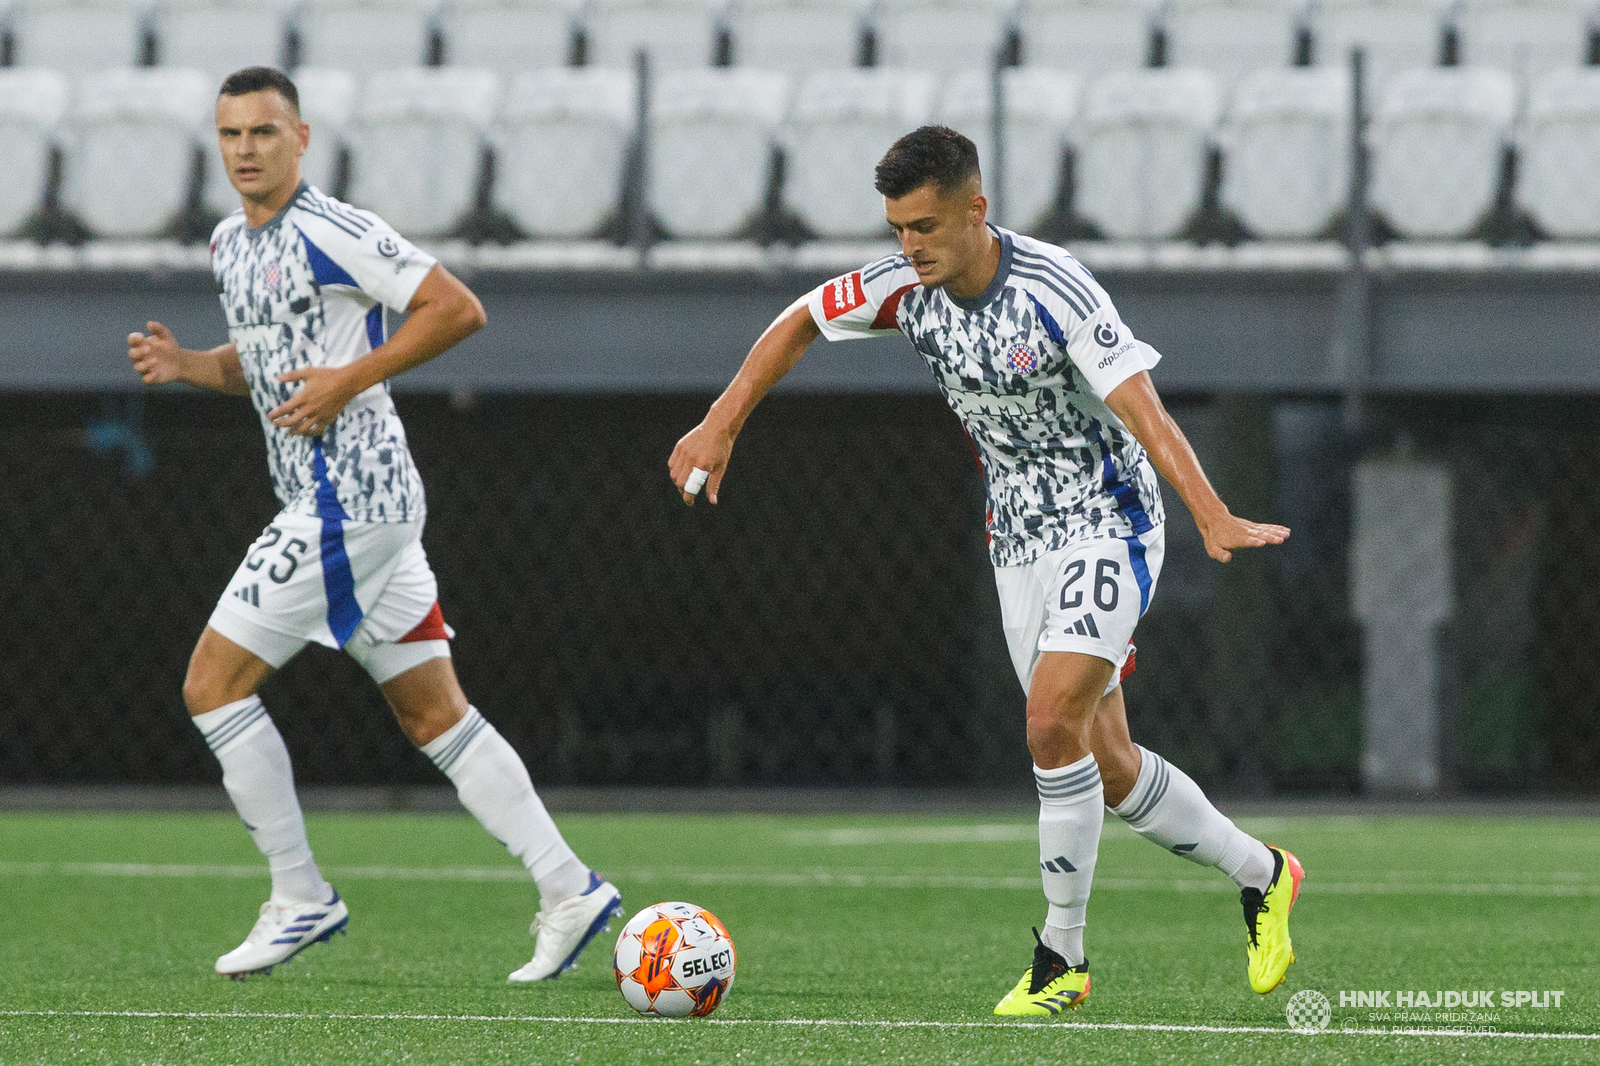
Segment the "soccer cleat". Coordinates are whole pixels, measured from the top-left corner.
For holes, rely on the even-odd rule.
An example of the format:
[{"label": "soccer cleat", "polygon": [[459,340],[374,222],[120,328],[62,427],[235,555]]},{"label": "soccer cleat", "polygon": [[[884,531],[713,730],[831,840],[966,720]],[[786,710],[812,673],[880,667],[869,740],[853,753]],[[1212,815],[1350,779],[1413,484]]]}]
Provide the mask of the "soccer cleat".
[{"label": "soccer cleat", "polygon": [[994,1014],[1004,1016],[1054,1016],[1081,1005],[1091,991],[1087,960],[1075,967],[1069,966],[1061,955],[1045,945],[1035,928],[1036,947],[1032,964],[1016,985],[994,1008]]},{"label": "soccer cleat", "polygon": [[328,941],[334,933],[347,931],[349,914],[347,906],[335,890],[332,900],[327,903],[298,903],[269,900],[262,905],[255,925],[240,946],[217,959],[215,967],[217,973],[237,980],[251,974],[269,975],[273,967],[287,962],[301,951],[315,943]]},{"label": "soccer cleat", "polygon": [[508,976],[512,983],[524,983],[555,978],[575,965],[578,955],[601,932],[608,928],[610,919],[623,915],[621,893],[596,873],[591,872],[590,884],[584,893],[564,900],[548,912],[540,910],[529,930],[536,937],[535,952],[530,962]]},{"label": "soccer cleat", "polygon": [[1294,855],[1278,847],[1268,846],[1274,857],[1273,876],[1265,893],[1253,888],[1242,889],[1241,899],[1247,932],[1248,973],[1251,986],[1259,994],[1269,994],[1283,981],[1288,967],[1295,961],[1288,925],[1289,912],[1297,899],[1304,876],[1303,867]]}]

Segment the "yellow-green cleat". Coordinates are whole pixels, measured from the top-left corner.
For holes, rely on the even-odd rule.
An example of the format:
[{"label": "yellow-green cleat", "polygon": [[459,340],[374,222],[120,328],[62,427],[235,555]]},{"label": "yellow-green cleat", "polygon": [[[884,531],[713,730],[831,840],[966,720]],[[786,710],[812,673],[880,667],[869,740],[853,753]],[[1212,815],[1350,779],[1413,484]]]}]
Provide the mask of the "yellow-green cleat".
[{"label": "yellow-green cleat", "polygon": [[1075,967],[1069,966],[1061,955],[1044,945],[1035,928],[1036,947],[1033,962],[1017,984],[994,1008],[994,1014],[1002,1016],[1055,1016],[1080,1005],[1089,994],[1090,982],[1087,960]]},{"label": "yellow-green cleat", "polygon": [[1295,960],[1288,924],[1289,914],[1297,898],[1305,875],[1301,864],[1294,855],[1283,849],[1268,845],[1274,857],[1273,877],[1265,892],[1252,888],[1242,889],[1241,898],[1247,932],[1248,975],[1252,989],[1263,995],[1272,992],[1284,979],[1287,969]]}]

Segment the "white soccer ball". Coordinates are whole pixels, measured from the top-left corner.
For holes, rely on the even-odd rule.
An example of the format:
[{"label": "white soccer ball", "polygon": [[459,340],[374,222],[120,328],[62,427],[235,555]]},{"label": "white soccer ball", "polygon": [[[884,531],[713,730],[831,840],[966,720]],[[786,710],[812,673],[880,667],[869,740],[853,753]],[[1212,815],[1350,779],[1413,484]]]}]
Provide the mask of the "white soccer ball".
[{"label": "white soccer ball", "polygon": [[675,1018],[708,1016],[722,1001],[735,979],[735,948],[725,927],[711,912],[687,902],[663,902],[642,909],[628,922],[619,936],[614,953],[614,974],[624,999],[641,1014]]}]

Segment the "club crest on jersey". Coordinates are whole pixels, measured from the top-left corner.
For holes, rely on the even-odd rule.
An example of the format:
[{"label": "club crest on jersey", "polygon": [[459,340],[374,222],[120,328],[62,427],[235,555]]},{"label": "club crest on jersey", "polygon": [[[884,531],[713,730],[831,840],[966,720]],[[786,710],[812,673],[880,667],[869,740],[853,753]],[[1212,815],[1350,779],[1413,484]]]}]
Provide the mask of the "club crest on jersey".
[{"label": "club crest on jersey", "polygon": [[1038,368],[1038,359],[1036,353],[1028,346],[1024,344],[1018,344],[1009,349],[1006,359],[1006,364],[1013,373],[1021,375],[1031,374]]},{"label": "club crest on jersey", "polygon": [[861,275],[858,271],[836,278],[825,285],[823,293],[823,308],[825,316],[829,321],[845,314],[864,303],[864,293],[862,289]]},{"label": "club crest on jersey", "polygon": [[270,292],[275,292],[280,288],[283,279],[279,263],[273,262],[266,266],[263,273],[262,282],[265,289]]}]

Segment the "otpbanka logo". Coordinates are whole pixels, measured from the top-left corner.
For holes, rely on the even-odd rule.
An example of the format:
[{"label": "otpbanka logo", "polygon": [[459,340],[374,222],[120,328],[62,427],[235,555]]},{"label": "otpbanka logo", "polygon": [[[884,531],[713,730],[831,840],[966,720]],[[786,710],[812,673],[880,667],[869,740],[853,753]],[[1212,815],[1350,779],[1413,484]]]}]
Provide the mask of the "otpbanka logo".
[{"label": "otpbanka logo", "polygon": [[1289,1000],[1286,1006],[1286,1018],[1291,1029],[1301,1033],[1316,1033],[1326,1029],[1331,1021],[1332,1012],[1330,1002],[1320,991],[1308,989],[1295,993]]}]

